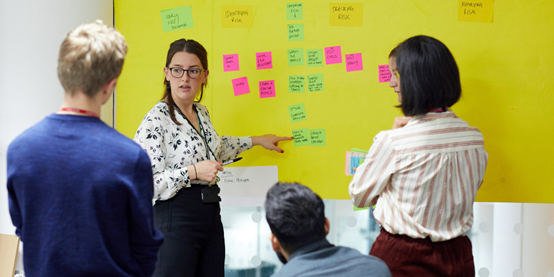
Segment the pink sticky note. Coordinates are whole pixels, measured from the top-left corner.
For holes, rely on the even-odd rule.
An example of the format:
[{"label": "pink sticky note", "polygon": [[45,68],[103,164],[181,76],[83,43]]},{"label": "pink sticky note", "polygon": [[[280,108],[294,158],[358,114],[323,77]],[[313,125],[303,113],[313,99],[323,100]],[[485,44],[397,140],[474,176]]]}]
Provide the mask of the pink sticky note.
[{"label": "pink sticky note", "polygon": [[378,66],[379,70],[379,81],[380,83],[385,82],[390,82],[391,76],[391,74],[389,70],[389,66],[387,65],[380,65]]},{"label": "pink sticky note", "polygon": [[341,47],[340,46],[337,46],[333,47],[329,47],[325,48],[325,52],[326,62],[327,65],[332,64],[342,63]]},{"label": "pink sticky note", "polygon": [[224,72],[231,71],[239,71],[239,65],[238,54],[231,54],[227,55],[223,55],[223,62]]},{"label": "pink sticky note", "polygon": [[233,79],[232,82],[233,85],[234,95],[237,96],[244,94],[250,93],[247,77],[240,77],[242,78]]},{"label": "pink sticky note", "polygon": [[346,71],[349,72],[354,71],[358,71],[363,70],[362,58],[361,53],[354,53],[356,54],[351,54],[345,55],[346,65]]},{"label": "pink sticky note", "polygon": [[259,52],[261,53],[256,53],[256,58],[257,70],[264,69],[272,69],[272,56],[271,52]]},{"label": "pink sticky note", "polygon": [[261,81],[259,82],[260,98],[276,97],[275,96],[275,91],[274,80],[270,80],[266,81]]}]

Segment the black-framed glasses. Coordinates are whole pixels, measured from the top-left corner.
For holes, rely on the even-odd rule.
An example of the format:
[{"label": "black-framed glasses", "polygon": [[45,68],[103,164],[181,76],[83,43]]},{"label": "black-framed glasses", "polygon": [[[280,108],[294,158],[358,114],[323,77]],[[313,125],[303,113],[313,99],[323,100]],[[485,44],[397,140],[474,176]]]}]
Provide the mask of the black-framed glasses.
[{"label": "black-framed glasses", "polygon": [[187,72],[188,77],[192,79],[195,79],[199,77],[201,73],[204,69],[196,68],[189,68],[188,70],[176,67],[172,68],[169,68],[171,75],[175,78],[180,78],[185,74],[183,73]]}]

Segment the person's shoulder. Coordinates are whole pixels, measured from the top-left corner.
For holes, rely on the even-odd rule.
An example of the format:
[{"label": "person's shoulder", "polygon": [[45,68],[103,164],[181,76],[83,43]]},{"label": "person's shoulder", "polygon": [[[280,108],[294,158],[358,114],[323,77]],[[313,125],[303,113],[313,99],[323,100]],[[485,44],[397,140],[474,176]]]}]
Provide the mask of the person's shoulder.
[{"label": "person's shoulder", "polygon": [[371,270],[375,274],[371,276],[390,276],[390,271],[385,262],[378,258],[374,256],[361,254],[358,250],[348,247],[341,246],[337,246],[339,250],[336,255],[342,257],[346,260],[345,262],[353,263],[352,268],[355,268]]},{"label": "person's shoulder", "polygon": [[46,142],[43,137],[45,133],[48,129],[48,116],[37,123],[23,131],[23,132],[14,138],[9,145],[8,150],[9,152],[10,148],[13,151],[22,147],[27,148],[30,146],[36,145],[36,143],[44,143]]},{"label": "person's shoulder", "polygon": [[200,113],[209,117],[209,112],[207,107],[202,104],[198,102],[196,102],[194,103],[199,113]]}]

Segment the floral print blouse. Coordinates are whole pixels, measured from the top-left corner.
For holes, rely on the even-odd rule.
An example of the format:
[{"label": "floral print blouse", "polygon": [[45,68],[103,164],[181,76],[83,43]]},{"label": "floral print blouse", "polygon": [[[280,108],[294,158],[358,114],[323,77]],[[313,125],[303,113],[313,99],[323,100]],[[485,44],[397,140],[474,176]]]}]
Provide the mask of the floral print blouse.
[{"label": "floral print blouse", "polygon": [[180,189],[191,185],[187,166],[209,159],[221,162],[236,158],[241,152],[252,148],[252,137],[243,137],[219,136],[213,127],[207,108],[199,103],[194,103],[197,113],[203,136],[208,145],[209,149],[205,145],[203,139],[192,125],[175,109],[175,116],[182,125],[175,124],[170,118],[168,104],[161,100],[145,116],[138,129],[134,139],[148,154],[151,160],[154,180],[154,200],[167,200],[175,196]]}]

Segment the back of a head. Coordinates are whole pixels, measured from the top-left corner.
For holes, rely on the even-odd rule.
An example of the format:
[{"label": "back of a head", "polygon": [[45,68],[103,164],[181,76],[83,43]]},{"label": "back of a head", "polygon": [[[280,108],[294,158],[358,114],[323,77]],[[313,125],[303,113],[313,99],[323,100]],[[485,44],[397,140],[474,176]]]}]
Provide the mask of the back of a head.
[{"label": "back of a head", "polygon": [[324,225],[325,225],[324,205],[322,199],[316,194],[308,188],[298,183],[277,183],[268,191],[265,204],[266,218],[272,232],[277,238],[283,249],[289,253],[292,253],[302,247],[311,243],[325,238],[326,234]]},{"label": "back of a head", "polygon": [[406,116],[415,116],[424,114],[434,108],[445,107],[449,107],[455,104],[459,99],[461,95],[461,85],[458,67],[454,58],[450,51],[443,43],[436,39],[428,36],[421,36],[412,37],[403,42],[391,51],[390,57],[396,59],[396,63],[400,77],[400,89],[402,98],[402,102],[399,106]]},{"label": "back of a head", "polygon": [[101,90],[103,86],[120,75],[127,51],[127,45],[123,36],[116,30],[112,27],[104,25],[101,20],[96,22],[80,25],[69,33],[62,43],[59,54],[58,63],[58,77],[65,91],[72,94],[78,91],[84,92],[87,96],[92,97]]}]

